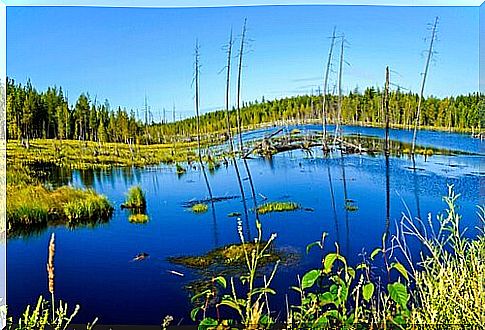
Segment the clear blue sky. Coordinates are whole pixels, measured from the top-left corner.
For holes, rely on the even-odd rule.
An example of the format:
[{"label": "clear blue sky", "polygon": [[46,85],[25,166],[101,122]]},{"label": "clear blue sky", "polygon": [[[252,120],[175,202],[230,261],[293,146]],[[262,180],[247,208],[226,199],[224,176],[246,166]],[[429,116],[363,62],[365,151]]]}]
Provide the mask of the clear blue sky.
[{"label": "clear blue sky", "polygon": [[[220,71],[224,68],[226,57],[222,46],[226,43],[231,26],[238,36],[244,17],[248,19],[248,35],[251,40],[250,49],[245,58],[243,100],[268,99],[291,95],[308,93],[322,85],[324,67],[329,47],[329,36],[336,25],[338,33],[344,33],[349,43],[345,50],[344,91],[374,85],[383,86],[385,65],[391,65],[393,82],[418,92],[425,59],[424,51],[427,47],[427,24],[440,17],[437,53],[431,67],[426,93],[441,96],[478,91],[479,24],[478,7],[401,7],[367,6],[261,6],[257,7],[195,8],[106,8],[84,7],[7,7],[7,75],[23,83],[29,78],[40,91],[51,85],[62,86],[69,94],[71,103],[82,91],[102,102],[106,97],[113,106],[142,109],[145,92],[155,118],[159,120],[162,108],[171,109],[173,102],[179,112],[185,117],[193,115],[193,48],[197,37],[201,45],[201,107],[205,112],[223,106],[225,77]],[[336,75],[332,74],[331,85],[335,83]]]}]

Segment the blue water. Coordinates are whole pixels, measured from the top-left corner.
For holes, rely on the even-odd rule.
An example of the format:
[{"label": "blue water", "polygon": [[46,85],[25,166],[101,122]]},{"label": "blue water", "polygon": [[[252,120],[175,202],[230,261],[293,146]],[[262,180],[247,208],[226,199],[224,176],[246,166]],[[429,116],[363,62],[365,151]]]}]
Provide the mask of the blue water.
[{"label": "blue water", "polygon": [[[96,227],[70,230],[60,226],[31,237],[9,239],[7,249],[8,306],[11,314],[18,316],[27,303],[34,303],[39,294],[47,295],[46,257],[50,232],[55,232],[57,241],[56,262],[56,295],[73,306],[80,303],[81,309],[77,322],[88,322],[99,316],[100,324],[159,324],[166,315],[172,315],[176,322],[189,323],[190,301],[182,286],[198,278],[197,272],[167,262],[166,257],[203,254],[216,247],[238,242],[237,220],[226,215],[231,212],[243,212],[243,205],[240,198],[215,203],[215,213],[193,214],[182,206],[184,202],[208,197],[201,171],[190,169],[179,178],[172,166],[156,166],[143,169],[116,169],[108,171],[76,171],[69,179],[70,185],[88,186],[105,195],[117,206],[110,222]],[[360,262],[363,250],[369,252],[380,245],[382,234],[388,229],[392,234],[403,213],[426,220],[429,213],[433,217],[445,207],[441,198],[451,183],[460,195],[459,204],[464,226],[470,227],[467,235],[473,236],[478,222],[476,205],[483,204],[480,194],[480,180],[484,178],[483,156],[431,156],[425,161],[419,156],[416,161],[417,170],[408,169],[412,164],[408,158],[390,158],[388,167],[384,156],[348,155],[342,159],[338,153],[328,158],[309,158],[299,150],[276,155],[272,161],[259,158],[248,160],[260,204],[266,196],[268,201],[294,201],[314,210],[260,215],[265,237],[277,232],[276,247],[297,251],[302,255],[298,263],[281,269],[276,275],[273,287],[278,293],[271,306],[273,311],[285,313],[284,294],[289,293],[290,301],[298,298],[288,288],[297,283],[297,275],[320,265],[321,253],[315,250],[306,256],[305,245],[320,238],[323,232],[328,232],[325,251],[332,251],[336,241],[352,265]],[[146,193],[150,222],[143,225],[128,223],[128,212],[119,209],[126,191],[134,184],[139,184]],[[472,152],[480,152],[480,142],[464,135],[422,131],[419,135],[420,143]],[[240,195],[233,167],[229,164],[208,175],[214,195],[218,197]],[[345,213],[343,170],[346,178],[347,197],[355,201],[359,211]],[[345,132],[382,136],[382,129],[346,127]],[[411,133],[392,129],[391,138],[407,141]],[[389,183],[390,207],[389,228],[386,224],[386,185],[387,179]],[[150,258],[141,262],[129,262],[139,252],[149,252]],[[255,236],[254,213],[250,210],[247,232]],[[248,180],[244,180],[246,196],[251,197]],[[330,188],[333,188],[336,208],[334,213]],[[174,276],[169,269],[184,273],[184,277]],[[273,129],[247,134],[246,138],[269,131]],[[240,163],[240,170],[246,178],[244,166]],[[252,208],[253,202],[248,200],[248,207]]]}]

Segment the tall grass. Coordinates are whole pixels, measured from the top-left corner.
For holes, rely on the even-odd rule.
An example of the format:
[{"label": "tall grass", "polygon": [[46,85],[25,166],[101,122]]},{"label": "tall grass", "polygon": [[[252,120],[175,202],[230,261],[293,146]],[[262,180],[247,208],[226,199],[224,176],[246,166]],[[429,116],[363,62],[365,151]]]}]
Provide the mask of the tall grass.
[{"label": "tall grass", "polygon": [[92,190],[86,190],[69,187],[63,187],[53,190],[38,184],[36,185],[7,185],[7,235],[13,235],[19,229],[29,227],[40,227],[47,226],[49,222],[62,223],[69,225],[77,225],[82,223],[104,221],[108,220],[112,213],[113,207],[105,196],[98,194]]},{"label": "tall grass", "polygon": [[145,195],[140,186],[134,186],[129,189],[129,190],[127,194],[125,202],[123,206],[127,208],[140,209],[144,209],[146,206],[146,199]]}]

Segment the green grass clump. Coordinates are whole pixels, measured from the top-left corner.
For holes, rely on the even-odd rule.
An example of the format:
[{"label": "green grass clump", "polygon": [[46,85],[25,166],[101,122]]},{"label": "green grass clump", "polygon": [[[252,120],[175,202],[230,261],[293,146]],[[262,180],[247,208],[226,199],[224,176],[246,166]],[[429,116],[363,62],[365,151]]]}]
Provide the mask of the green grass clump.
[{"label": "green grass clump", "polygon": [[186,173],[186,169],[180,165],[178,164],[176,164],[176,173],[180,175]]},{"label": "green grass clump", "polygon": [[142,209],[146,207],[146,200],[145,195],[140,186],[134,186],[129,189],[129,190],[127,194],[125,202],[123,205],[125,208]]},{"label": "green grass clump", "polygon": [[140,213],[134,213],[136,214],[131,214],[129,217],[129,222],[134,223],[146,223],[150,220],[149,219],[148,215]]},{"label": "green grass clump", "polygon": [[63,206],[63,211],[65,216],[71,225],[88,221],[91,219],[108,219],[112,212],[112,207],[108,200],[105,196],[96,194],[93,190],[88,190],[82,192],[82,197],[65,203]]},{"label": "green grass clump", "polygon": [[196,203],[198,204],[194,204],[191,208],[191,211],[195,213],[204,213],[208,211],[208,205],[203,203]]},{"label": "green grass clump", "polygon": [[300,208],[299,204],[298,204],[294,202],[268,202],[258,207],[257,210],[258,214],[264,214],[272,212],[281,212],[292,211],[296,210]]},{"label": "green grass clump", "polygon": [[28,184],[16,185],[8,184],[7,189],[7,235],[11,236],[18,232],[25,232],[27,228],[32,228],[46,227],[49,223],[56,224],[77,225],[83,223],[107,221],[112,213],[113,207],[105,196],[98,194],[92,190],[77,189],[72,187],[66,186],[55,189],[49,189],[39,184],[35,185]]}]

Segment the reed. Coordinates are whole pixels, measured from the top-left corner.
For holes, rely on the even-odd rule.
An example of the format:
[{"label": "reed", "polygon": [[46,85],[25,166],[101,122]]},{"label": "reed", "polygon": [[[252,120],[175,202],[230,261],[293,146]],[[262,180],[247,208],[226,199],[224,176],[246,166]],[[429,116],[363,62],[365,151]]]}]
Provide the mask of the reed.
[{"label": "reed", "polygon": [[48,249],[48,261],[47,265],[48,281],[48,289],[51,295],[52,315],[52,319],[54,322],[55,316],[55,280],[54,282],[55,276],[54,260],[55,254],[55,235],[56,234],[52,233]]}]

